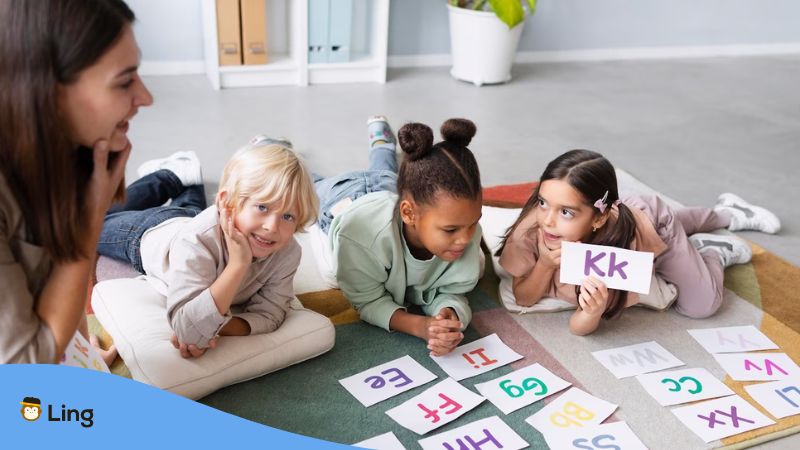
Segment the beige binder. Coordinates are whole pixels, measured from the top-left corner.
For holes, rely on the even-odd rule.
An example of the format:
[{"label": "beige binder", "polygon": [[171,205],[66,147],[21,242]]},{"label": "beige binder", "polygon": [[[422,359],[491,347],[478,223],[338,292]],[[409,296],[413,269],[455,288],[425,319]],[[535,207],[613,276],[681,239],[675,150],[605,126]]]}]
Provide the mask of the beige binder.
[{"label": "beige binder", "polygon": [[219,62],[220,66],[233,65],[242,65],[240,17],[239,0],[216,0],[218,39]]},{"label": "beige binder", "polygon": [[244,64],[249,65],[266,64],[268,59],[267,54],[266,0],[241,0],[242,42]]}]

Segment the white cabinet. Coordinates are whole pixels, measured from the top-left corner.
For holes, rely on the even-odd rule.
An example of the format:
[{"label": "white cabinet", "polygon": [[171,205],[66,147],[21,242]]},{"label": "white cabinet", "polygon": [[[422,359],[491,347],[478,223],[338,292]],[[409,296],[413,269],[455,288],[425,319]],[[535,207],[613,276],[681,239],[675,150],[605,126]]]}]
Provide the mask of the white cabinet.
[{"label": "white cabinet", "polygon": [[218,57],[216,0],[202,0],[203,30],[206,73],[214,89],[233,87],[285,85],[301,85],[329,83],[373,82],[384,83],[386,79],[389,7],[390,0],[353,0],[353,9],[351,57],[349,62],[308,64],[308,0],[267,0],[267,29],[268,63],[263,65],[220,66]]}]

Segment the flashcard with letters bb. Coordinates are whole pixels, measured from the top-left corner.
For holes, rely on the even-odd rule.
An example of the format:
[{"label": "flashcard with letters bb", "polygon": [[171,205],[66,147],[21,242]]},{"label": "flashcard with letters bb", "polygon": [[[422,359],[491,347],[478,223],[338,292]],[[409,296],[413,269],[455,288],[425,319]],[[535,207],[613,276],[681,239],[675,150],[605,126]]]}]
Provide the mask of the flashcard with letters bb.
[{"label": "flashcard with letters bb", "polygon": [[482,419],[443,433],[438,434],[418,441],[423,450],[472,449],[478,450],[487,449],[520,450],[530,445],[496,415],[488,418]]},{"label": "flashcard with letters bb", "polygon": [[553,449],[588,449],[647,450],[647,448],[625,422],[613,422],[606,424],[601,424],[583,429],[578,429],[545,435],[548,446]]},{"label": "flashcard with letters bb", "polygon": [[741,381],[772,381],[785,379],[800,376],[800,368],[784,353],[733,353],[731,354],[713,354],[714,357],[720,365],[734,380]]},{"label": "flashcard with letters bb", "polygon": [[450,354],[442,356],[430,356],[450,377],[456,380],[461,380],[487,372],[523,358],[524,357],[514,351],[501,341],[496,333],[455,348]]},{"label": "flashcard with letters bb", "polygon": [[580,389],[573,387],[551,402],[536,413],[526,419],[528,423],[545,435],[553,433],[559,434],[565,431],[581,430],[599,424],[613,413],[618,406],[591,395]]},{"label": "flashcard with letters bb", "polygon": [[640,252],[615,247],[569,242],[561,242],[561,253],[560,282],[566,284],[581,285],[584,279],[590,276],[602,280],[608,288],[636,292],[644,294],[649,293],[653,271],[654,254],[650,252]]},{"label": "flashcard with letters bb", "polygon": [[745,389],[752,398],[762,406],[775,418],[782,418],[794,415],[800,414],[800,377],[795,377],[789,379],[766,383],[754,384],[744,386]]},{"label": "flashcard with letters bb", "polygon": [[484,398],[474,393],[450,377],[425,390],[420,394],[385,412],[400,425],[421,435],[452,421],[474,408],[484,401]]},{"label": "flashcard with letters bb", "polygon": [[731,389],[707,370],[702,368],[691,368],[672,371],[638,375],[637,379],[648,393],[662,406],[668,406],[730,395],[735,394]]},{"label": "flashcard with letters bb", "polygon": [[558,392],[570,386],[570,383],[558,377],[544,367],[537,363],[515,371],[487,382],[476,384],[475,388],[487,399],[491,402],[506,415],[512,412]]},{"label": "flashcard with letters bb", "polygon": [[368,407],[406,391],[425,384],[435,379],[435,375],[412,358],[408,355],[380,365],[343,379],[339,381],[354,397],[366,407]]},{"label": "flashcard with letters bb", "polygon": [[778,349],[779,347],[753,325],[746,326],[738,326],[703,329],[690,329],[686,331],[707,351],[712,354],[717,353],[746,352],[753,351]]},{"label": "flashcard with letters bb", "polygon": [[103,372],[110,373],[109,369],[97,350],[84,337],[78,330],[69,343],[61,359],[60,364],[65,365],[92,369]]},{"label": "flashcard with letters bb", "polygon": [[351,445],[355,447],[378,450],[406,450],[405,448],[393,432],[388,432]]},{"label": "flashcard with letters bb", "polygon": [[620,379],[641,374],[671,368],[685,364],[655,341],[648,342],[605,350],[592,352],[593,356],[617,378]]},{"label": "flashcard with letters bb", "polygon": [[734,395],[670,410],[679,420],[693,432],[706,442],[709,442],[776,423],[764,415],[738,395]]}]

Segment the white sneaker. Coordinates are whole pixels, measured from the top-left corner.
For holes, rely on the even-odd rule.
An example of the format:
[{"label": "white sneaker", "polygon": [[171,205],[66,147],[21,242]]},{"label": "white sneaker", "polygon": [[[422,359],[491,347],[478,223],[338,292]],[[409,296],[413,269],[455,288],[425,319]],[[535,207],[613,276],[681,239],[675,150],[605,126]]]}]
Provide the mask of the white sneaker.
[{"label": "white sneaker", "polygon": [[258,134],[251,139],[248,144],[252,146],[260,146],[272,144],[278,144],[293,150],[293,145],[290,140],[282,136],[274,138],[263,134]]},{"label": "white sneaker", "polygon": [[756,230],[771,234],[777,233],[781,226],[780,221],[776,215],[764,208],[752,205],[736,195],[731,193],[724,193],[719,196],[717,204],[713,209],[718,212],[725,211],[731,214],[731,222],[728,229],[733,231],[744,230]]},{"label": "white sneaker", "polygon": [[137,171],[140,178],[144,176],[163,169],[173,172],[180,180],[184,186],[189,186],[203,184],[202,173],[200,162],[195,152],[191,151],[180,151],[174,153],[166,158],[149,160],[140,165]]},{"label": "white sneaker", "polygon": [[736,264],[743,264],[749,262],[752,257],[752,251],[750,246],[744,241],[734,236],[730,236],[705,233],[698,233],[688,237],[693,246],[701,253],[712,251],[716,252],[720,256],[723,266],[726,268]]}]

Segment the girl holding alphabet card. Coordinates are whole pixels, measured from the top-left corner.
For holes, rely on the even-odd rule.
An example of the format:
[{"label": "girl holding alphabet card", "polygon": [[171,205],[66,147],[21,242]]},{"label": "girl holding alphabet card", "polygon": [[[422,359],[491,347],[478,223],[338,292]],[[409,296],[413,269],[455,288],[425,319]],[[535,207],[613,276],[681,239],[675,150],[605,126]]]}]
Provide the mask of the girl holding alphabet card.
[{"label": "girl holding alphabet card", "polygon": [[638,294],[608,289],[604,282],[592,276],[587,276],[579,287],[560,283],[561,242],[577,242],[649,252],[655,254],[654,271],[679,289],[676,311],[691,318],[705,318],[715,313],[722,303],[724,267],[749,262],[752,254],[749,245],[736,237],[705,233],[716,229],[749,230],[776,233],[780,227],[779,219],[767,210],[750,204],[732,194],[722,194],[714,209],[697,207],[673,209],[657,196],[636,196],[620,199],[614,166],[600,154],[585,150],[571,150],[551,161],[540,178],[540,183],[524,206],[518,219],[507,231],[498,252],[500,263],[513,277],[513,292],[518,305],[531,306],[547,295],[577,304],[578,308],[569,321],[573,334],[586,335],[596,330],[602,318],[608,319],[619,315],[624,309],[638,302]]}]

